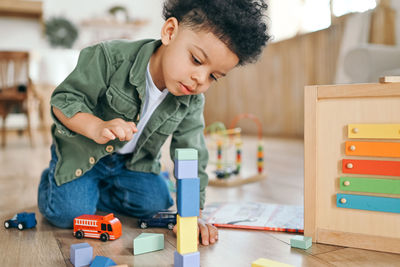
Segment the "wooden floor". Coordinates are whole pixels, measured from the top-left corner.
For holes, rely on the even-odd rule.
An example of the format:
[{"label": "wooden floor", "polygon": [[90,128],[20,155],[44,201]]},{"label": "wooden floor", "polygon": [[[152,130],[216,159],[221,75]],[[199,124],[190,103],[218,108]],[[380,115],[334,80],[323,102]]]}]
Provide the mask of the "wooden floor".
[{"label": "wooden floor", "polygon": [[[26,138],[14,136],[9,141],[6,149],[0,149],[0,222],[10,218],[15,214],[22,211],[35,211],[38,222],[36,229],[21,231],[0,227],[0,267],[31,266],[72,266],[69,260],[69,249],[71,244],[82,242],[74,238],[71,230],[58,229],[50,225],[39,213],[37,207],[37,187],[41,170],[47,166],[50,156],[48,146],[38,144],[36,148],[30,148]],[[241,267],[250,266],[252,261],[262,257],[298,266],[400,266],[400,255],[318,244],[305,251],[291,248],[289,244],[291,234],[262,231],[220,229],[219,234],[220,240],[214,245],[206,247],[200,245],[201,267]],[[274,203],[303,205],[303,140],[277,139],[265,139],[265,159],[268,178],[264,181],[233,188],[225,188],[209,187],[207,201],[262,201]],[[117,240],[104,243],[93,239],[83,239],[94,247],[94,255],[102,255],[110,257],[117,263],[132,266],[173,266],[173,254],[176,249],[176,238],[171,231],[164,229],[151,229],[143,230],[137,227],[136,219],[122,216],[118,216],[123,226],[123,236]],[[132,240],[142,232],[150,232],[165,233],[165,250],[136,256],[132,254]],[[248,138],[244,143],[244,151],[256,150],[254,140]]]}]

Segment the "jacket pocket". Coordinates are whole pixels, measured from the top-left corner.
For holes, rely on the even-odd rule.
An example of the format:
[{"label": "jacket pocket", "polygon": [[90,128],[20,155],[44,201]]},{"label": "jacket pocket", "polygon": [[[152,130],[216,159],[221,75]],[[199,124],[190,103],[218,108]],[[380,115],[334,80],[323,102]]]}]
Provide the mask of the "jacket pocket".
[{"label": "jacket pocket", "polygon": [[173,116],[169,118],[155,131],[164,135],[169,135],[173,133],[177,128],[182,120],[182,118],[178,118],[178,117]]},{"label": "jacket pocket", "polygon": [[132,95],[130,96],[112,86],[110,86],[106,92],[106,98],[110,108],[116,113],[120,116],[121,116],[130,121],[134,121],[134,119],[136,119],[140,109],[139,107],[140,105],[139,101],[135,99]]}]

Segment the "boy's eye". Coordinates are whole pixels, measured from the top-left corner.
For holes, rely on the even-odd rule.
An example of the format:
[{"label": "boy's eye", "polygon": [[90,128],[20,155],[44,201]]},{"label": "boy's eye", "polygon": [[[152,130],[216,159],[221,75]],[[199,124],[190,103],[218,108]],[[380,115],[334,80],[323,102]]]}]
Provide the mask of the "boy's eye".
[{"label": "boy's eye", "polygon": [[212,74],[210,74],[210,76],[213,80],[218,81],[218,78]]},{"label": "boy's eye", "polygon": [[201,63],[197,58],[192,55],[193,62],[198,65],[201,65]]}]

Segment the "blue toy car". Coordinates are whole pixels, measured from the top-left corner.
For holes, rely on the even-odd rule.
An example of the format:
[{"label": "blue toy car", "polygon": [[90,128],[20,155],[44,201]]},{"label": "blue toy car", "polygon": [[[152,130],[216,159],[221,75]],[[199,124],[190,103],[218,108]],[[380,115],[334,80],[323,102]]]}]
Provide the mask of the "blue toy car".
[{"label": "blue toy car", "polygon": [[166,210],[168,211],[161,211],[157,213],[153,216],[152,217],[140,218],[138,222],[140,228],[145,229],[149,227],[165,227],[171,230],[172,230],[175,224],[176,224],[176,220],[177,212],[175,211],[170,211]]},{"label": "blue toy car", "polygon": [[37,222],[35,217],[35,213],[31,213],[23,212],[16,214],[12,219],[4,221],[4,227],[7,229],[12,227],[21,230],[32,228],[36,226]]}]

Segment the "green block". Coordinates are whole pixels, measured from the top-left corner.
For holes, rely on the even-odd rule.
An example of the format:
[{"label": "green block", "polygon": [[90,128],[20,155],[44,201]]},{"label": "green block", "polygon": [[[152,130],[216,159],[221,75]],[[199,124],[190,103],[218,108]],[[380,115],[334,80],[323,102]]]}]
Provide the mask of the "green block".
[{"label": "green block", "polygon": [[344,191],[366,192],[371,193],[377,193],[396,194],[400,194],[400,180],[392,179],[369,178],[353,177],[340,177],[340,189]]},{"label": "green block", "polygon": [[297,235],[290,239],[291,248],[292,247],[304,249],[307,249],[311,247],[312,245],[312,238],[310,237],[308,237]]},{"label": "green block", "polygon": [[133,240],[133,251],[134,255],[136,255],[155,251],[164,249],[164,236],[163,234],[153,233],[143,233]]},{"label": "green block", "polygon": [[175,152],[175,160],[197,160],[198,158],[198,153],[196,149],[187,148],[185,149],[176,149]]}]

